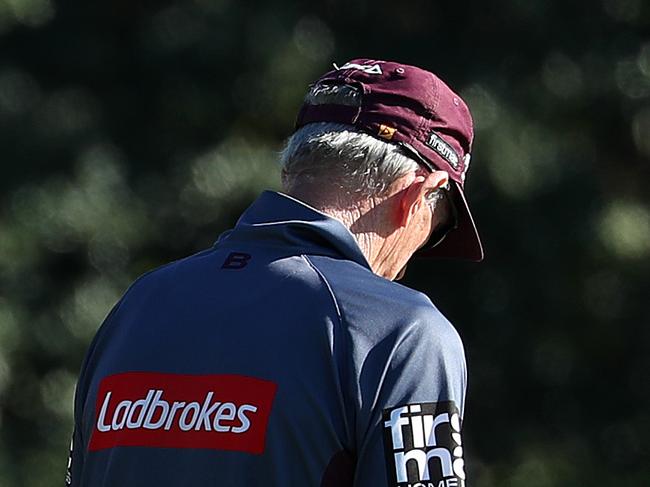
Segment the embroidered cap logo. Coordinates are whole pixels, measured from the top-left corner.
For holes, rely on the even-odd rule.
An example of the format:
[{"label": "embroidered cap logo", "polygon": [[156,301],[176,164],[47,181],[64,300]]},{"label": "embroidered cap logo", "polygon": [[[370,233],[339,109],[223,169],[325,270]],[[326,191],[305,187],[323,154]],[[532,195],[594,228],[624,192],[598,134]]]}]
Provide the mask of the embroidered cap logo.
[{"label": "embroidered cap logo", "polygon": [[398,129],[382,124],[379,126],[378,135],[381,137],[387,140],[391,140],[393,137],[397,130]]},{"label": "embroidered cap logo", "polygon": [[431,132],[428,137],[427,144],[430,147],[435,151],[442,157],[451,164],[452,167],[457,170],[459,168],[460,158],[456,152],[451,145],[434,132]]},{"label": "embroidered cap logo", "polygon": [[348,62],[339,68],[335,63],[334,66],[337,70],[350,69],[354,69],[362,71],[368,74],[372,74],[381,75],[382,73],[381,67],[377,64],[371,65],[366,65]]}]

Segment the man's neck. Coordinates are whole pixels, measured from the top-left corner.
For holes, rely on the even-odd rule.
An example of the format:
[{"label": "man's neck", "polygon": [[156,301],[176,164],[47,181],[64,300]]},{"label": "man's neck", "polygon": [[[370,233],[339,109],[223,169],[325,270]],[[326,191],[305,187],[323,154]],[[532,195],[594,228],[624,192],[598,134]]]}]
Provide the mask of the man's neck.
[{"label": "man's neck", "polygon": [[303,192],[290,192],[289,194],[321,212],[340,221],[352,234],[374,273],[391,280],[398,274],[400,269],[395,269],[394,257],[399,254],[396,248],[398,241],[393,233],[382,234],[383,229],[389,229],[390,225],[386,220],[390,217],[386,213],[386,206],[382,205],[382,200],[375,200],[371,198],[355,204],[339,199],[326,203],[320,200],[315,200],[313,190]]},{"label": "man's neck", "polygon": [[327,215],[340,221],[349,229],[374,273],[383,277],[390,279],[394,278],[391,272],[391,263],[389,257],[394,254],[389,250],[392,240],[381,235],[371,228],[376,226],[370,224],[372,219],[370,210],[364,211],[358,208],[342,210],[325,208],[320,210]]}]

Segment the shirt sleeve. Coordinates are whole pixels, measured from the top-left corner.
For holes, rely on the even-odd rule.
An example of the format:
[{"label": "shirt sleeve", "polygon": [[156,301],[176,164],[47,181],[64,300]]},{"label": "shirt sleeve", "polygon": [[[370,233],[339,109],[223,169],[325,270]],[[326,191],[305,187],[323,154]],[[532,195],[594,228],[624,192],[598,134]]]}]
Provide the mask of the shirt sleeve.
[{"label": "shirt sleeve", "polygon": [[376,391],[368,391],[363,401],[369,405],[367,413],[360,416],[368,418],[367,427],[358,436],[357,465],[354,487],[406,487],[416,485],[443,487],[465,487],[465,474],[461,431],[466,389],[466,369],[464,352],[461,340],[454,328],[435,308],[418,310],[417,315],[395,342],[383,352],[375,351],[379,358],[369,357],[368,366],[377,370]]}]

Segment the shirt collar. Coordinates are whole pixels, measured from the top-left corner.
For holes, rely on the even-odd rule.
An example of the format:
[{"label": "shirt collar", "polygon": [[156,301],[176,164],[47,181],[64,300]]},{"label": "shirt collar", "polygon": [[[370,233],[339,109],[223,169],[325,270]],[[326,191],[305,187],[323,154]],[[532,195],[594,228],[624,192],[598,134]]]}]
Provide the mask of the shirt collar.
[{"label": "shirt collar", "polygon": [[285,247],[288,253],[299,253],[330,256],[349,259],[371,270],[369,264],[351,232],[338,220],[327,215],[288,195],[272,191],[264,191],[252,205],[242,214],[234,228],[220,237],[216,244],[224,242],[255,241]]}]

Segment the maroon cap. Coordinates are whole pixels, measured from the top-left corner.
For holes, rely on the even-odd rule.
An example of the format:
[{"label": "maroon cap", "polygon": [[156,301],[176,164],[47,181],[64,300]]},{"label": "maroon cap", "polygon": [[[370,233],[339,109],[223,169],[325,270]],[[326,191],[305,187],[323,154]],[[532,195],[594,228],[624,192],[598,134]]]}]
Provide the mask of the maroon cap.
[{"label": "maroon cap", "polygon": [[434,74],[413,66],[393,62],[365,59],[354,59],[322,76],[313,84],[297,117],[296,129],[313,122],[330,122],[348,124],[382,140],[399,145],[411,156],[431,170],[445,170],[452,180],[451,193],[458,212],[458,224],[441,243],[430,249],[424,248],[417,254],[426,257],[457,258],[478,261],[483,260],[483,249],[463,191],[466,173],[469,166],[473,132],[472,118],[468,108],[462,99]]}]

